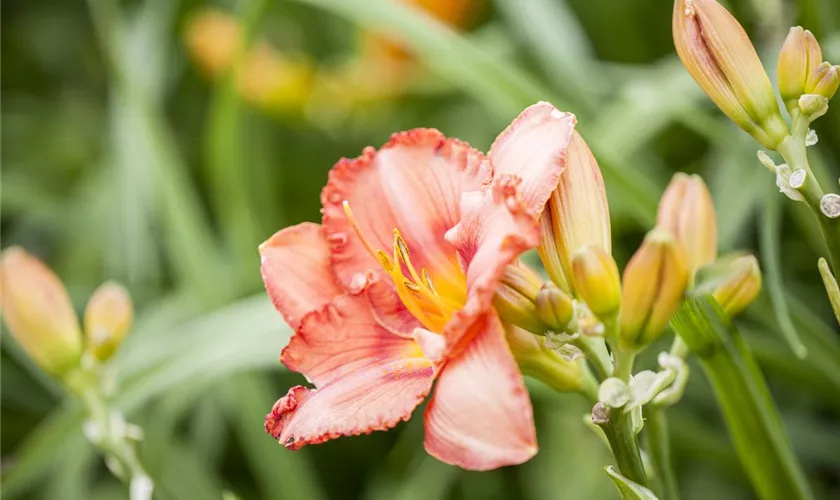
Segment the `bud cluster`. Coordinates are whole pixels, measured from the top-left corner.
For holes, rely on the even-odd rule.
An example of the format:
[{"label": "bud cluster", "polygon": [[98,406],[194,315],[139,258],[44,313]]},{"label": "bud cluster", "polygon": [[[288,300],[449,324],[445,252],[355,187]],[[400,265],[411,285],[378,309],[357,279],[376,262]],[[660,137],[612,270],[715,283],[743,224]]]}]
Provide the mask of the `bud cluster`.
[{"label": "bud cluster", "polygon": [[[540,277],[523,266],[509,266],[495,298],[496,309],[504,321],[539,335],[549,334],[549,344],[575,342],[605,334],[614,347],[631,352],[641,350],[661,335],[687,292],[693,291],[712,294],[730,315],[738,314],[752,302],[760,289],[760,275],[755,258],[750,256],[717,265],[717,226],[712,198],[703,180],[697,175],[676,174],[664,194],[659,207],[656,227],[650,231],[621,274],[611,254],[609,212],[600,169],[582,137],[575,132],[566,161],[566,168],[541,217],[543,231],[539,253],[551,283],[543,283]],[[715,280],[695,289],[695,278],[699,271],[716,265],[724,270]]]},{"label": "bud cluster", "polygon": [[[773,88],[755,49],[743,28],[733,16],[715,0],[675,0],[673,16],[673,36],[677,52],[685,67],[712,101],[733,121],[768,149],[776,149],[788,135],[788,127],[781,115]],[[828,103],[840,85],[840,68],[822,60],[822,52],[819,44],[811,32],[800,27],[792,27],[782,46],[777,63],[778,89],[785,107],[792,117],[801,112],[811,121],[826,112]]]},{"label": "bud cluster", "polygon": [[18,343],[34,362],[46,372],[57,377],[63,377],[80,366],[83,356],[87,355],[100,362],[108,361],[123,339],[132,322],[133,308],[127,290],[115,283],[104,283],[92,296],[85,311],[83,332],[67,291],[58,277],[47,266],[21,248],[11,247],[0,253],[0,310],[7,328]]}]

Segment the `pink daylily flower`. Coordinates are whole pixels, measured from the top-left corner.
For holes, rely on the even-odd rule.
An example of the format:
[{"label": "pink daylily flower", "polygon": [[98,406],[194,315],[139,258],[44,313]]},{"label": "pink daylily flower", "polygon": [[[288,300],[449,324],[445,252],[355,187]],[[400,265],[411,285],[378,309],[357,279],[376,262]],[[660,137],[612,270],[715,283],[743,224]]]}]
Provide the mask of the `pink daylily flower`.
[{"label": "pink daylily flower", "polygon": [[564,169],[565,152],[577,120],[545,102],[527,108],[495,141],[487,156],[432,129],[417,129],[395,134],[381,149],[366,148],[357,159],[341,159],[330,172],[328,184],[321,193],[323,224],[305,223],[283,229],[260,246],[262,276],[273,303],[295,332],[280,358],[289,369],[303,374],[316,389],[296,386],[276,403],[266,419],[266,431],[291,450],[343,436],[390,429],[410,416],[436,386],[425,413],[425,449],[438,459],[467,469],[484,470],[525,462],[538,452],[531,403],[492,300],[503,270],[540,242],[538,217]]}]

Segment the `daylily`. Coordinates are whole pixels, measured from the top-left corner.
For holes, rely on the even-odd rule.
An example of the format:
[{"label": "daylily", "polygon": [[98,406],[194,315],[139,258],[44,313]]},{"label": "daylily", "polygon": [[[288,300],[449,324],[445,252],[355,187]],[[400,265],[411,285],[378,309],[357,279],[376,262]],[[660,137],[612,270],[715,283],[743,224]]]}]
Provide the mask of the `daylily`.
[{"label": "daylily", "polygon": [[281,230],[260,246],[263,280],[276,308],[296,332],[280,359],[291,370],[304,374],[316,388],[294,387],[276,403],[266,419],[266,430],[289,450],[339,437],[389,429],[407,418],[437,384],[425,412],[425,450],[446,463],[480,471],[523,462],[538,451],[531,404],[515,359],[505,339],[505,328],[491,305],[498,282],[508,265],[516,265],[520,253],[538,246],[540,239],[539,217],[564,168],[565,152],[576,122],[574,115],[562,112],[547,103],[538,103],[525,110],[495,141],[486,155],[433,129],[416,129],[395,134],[379,151],[369,147],[357,159],[342,159],[335,165],[321,194],[323,224],[305,223]]}]

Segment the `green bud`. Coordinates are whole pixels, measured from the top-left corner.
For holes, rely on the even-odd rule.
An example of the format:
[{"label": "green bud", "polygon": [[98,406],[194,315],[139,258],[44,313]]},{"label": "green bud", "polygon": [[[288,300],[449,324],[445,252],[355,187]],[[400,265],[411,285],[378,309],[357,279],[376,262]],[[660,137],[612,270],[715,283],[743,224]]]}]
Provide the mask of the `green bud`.
[{"label": "green bud", "polygon": [[505,270],[494,297],[494,306],[501,319],[505,322],[515,325],[537,334],[544,334],[547,328],[537,317],[536,308],[537,296],[543,284],[538,275],[524,267],[511,265]]},{"label": "green bud", "polygon": [[724,311],[731,317],[741,313],[753,302],[760,292],[762,281],[761,274],[757,259],[752,255],[746,255],[730,261],[724,274],[720,276],[713,290],[712,294]]},{"label": "green bud", "polygon": [[602,248],[595,245],[588,245],[575,253],[572,258],[572,270],[577,292],[593,314],[603,319],[611,316],[618,310],[621,303],[621,285],[617,266],[611,255]]},{"label": "green bud", "polygon": [[551,330],[556,332],[560,332],[566,329],[574,314],[574,304],[572,298],[564,292],[552,284],[548,283],[541,288],[536,297],[536,314],[542,323]]},{"label": "green bud", "polygon": [[780,93],[787,109],[791,112],[797,107],[800,96],[806,93],[806,84],[810,75],[815,71],[822,61],[822,54],[820,46],[811,32],[798,26],[791,28],[779,54],[777,69],[778,82]]},{"label": "green bud", "polygon": [[630,260],[623,274],[622,308],[619,320],[620,328],[620,341],[623,348],[637,350],[657,339],[667,325],[673,313],[679,305],[689,281],[689,270],[683,249],[666,230],[654,229],[647,236],[639,249]]},{"label": "green bud", "polygon": [[89,301],[84,315],[85,331],[87,342],[87,347],[99,361],[105,361],[110,358],[122,342],[132,322],[133,316],[133,308],[131,299],[126,289],[122,286],[113,282],[106,282],[97,289]]}]

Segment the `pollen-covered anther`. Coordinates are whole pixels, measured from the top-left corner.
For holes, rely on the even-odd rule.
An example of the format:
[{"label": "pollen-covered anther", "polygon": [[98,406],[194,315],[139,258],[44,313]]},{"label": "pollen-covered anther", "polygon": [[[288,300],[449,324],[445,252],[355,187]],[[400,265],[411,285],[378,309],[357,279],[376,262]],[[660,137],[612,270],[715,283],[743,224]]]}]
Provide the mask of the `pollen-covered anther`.
[{"label": "pollen-covered anther", "polygon": [[381,249],[374,251],[373,247],[364,235],[357,220],[353,214],[348,202],[344,200],[343,204],[344,212],[349,223],[367,251],[381,266],[391,279],[401,300],[408,310],[429,329],[435,331],[440,331],[444,323],[459,309],[458,305],[438,294],[426,269],[422,268],[419,273],[413,264],[409,249],[397,228],[393,229],[393,247],[391,256]]}]

